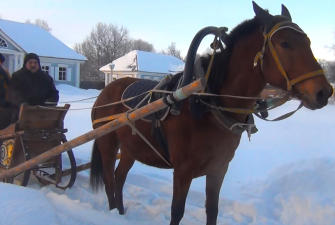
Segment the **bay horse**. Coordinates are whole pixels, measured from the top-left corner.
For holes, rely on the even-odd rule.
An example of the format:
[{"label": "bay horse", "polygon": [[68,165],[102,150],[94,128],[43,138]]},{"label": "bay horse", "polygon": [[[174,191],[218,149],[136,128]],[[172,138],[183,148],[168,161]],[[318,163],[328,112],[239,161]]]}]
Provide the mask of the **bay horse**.
[{"label": "bay horse", "polygon": [[[136,160],[148,165],[161,168],[173,168],[173,196],[171,210],[171,225],[179,224],[183,216],[187,194],[193,178],[206,175],[206,203],[207,225],[216,224],[218,209],[219,192],[226,172],[241,139],[241,132],[234,132],[221,124],[213,109],[208,109],[199,117],[192,116],[189,100],[181,103],[179,116],[168,115],[161,125],[164,131],[168,146],[170,167],[137,135],[133,135],[131,127],[123,127],[96,140],[93,147],[91,163],[91,184],[95,189],[104,182],[110,209],[117,208],[120,214],[124,214],[122,191],[128,172]],[[290,95],[302,101],[303,105],[312,110],[324,107],[332,93],[332,88],[325,77],[310,48],[310,41],[307,36],[296,24],[292,23],[290,14],[286,7],[282,5],[282,14],[273,16],[253,2],[255,17],[242,23],[232,30],[225,38],[226,47],[215,55],[208,81],[207,91],[211,93],[241,96],[258,96],[267,83],[284,90],[289,91]],[[96,107],[119,101],[124,90],[131,84],[138,80],[134,78],[125,78],[114,81],[105,88],[98,97],[94,105]],[[256,100],[246,99],[219,98],[212,103],[217,106],[248,109],[254,106]],[[97,108],[92,109],[92,120],[94,120],[127,111],[128,109],[122,105]],[[152,124],[139,120],[134,125],[156,148],[163,155],[163,151],[150,134]],[[220,111],[219,114],[237,122],[244,123],[249,115]],[[200,59],[200,65],[206,72],[210,56]],[[115,170],[116,158],[119,148],[122,154],[118,165]]]}]

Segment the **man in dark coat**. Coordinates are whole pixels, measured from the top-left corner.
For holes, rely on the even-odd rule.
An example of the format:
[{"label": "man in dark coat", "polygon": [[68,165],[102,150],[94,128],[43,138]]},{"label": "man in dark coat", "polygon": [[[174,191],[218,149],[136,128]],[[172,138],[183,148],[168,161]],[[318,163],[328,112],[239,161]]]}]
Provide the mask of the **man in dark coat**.
[{"label": "man in dark coat", "polygon": [[18,106],[22,103],[26,103],[32,105],[40,105],[44,106],[49,105],[57,105],[59,98],[58,91],[55,86],[52,78],[45,72],[41,71],[40,61],[38,55],[30,53],[25,56],[23,68],[13,73],[12,78],[10,82],[9,101],[14,105]]},{"label": "man in dark coat", "polygon": [[11,122],[13,115],[14,112],[15,114],[15,109],[11,107],[9,102],[7,101],[7,97],[8,87],[10,79],[10,76],[8,72],[2,65],[5,60],[5,58],[0,52],[0,129],[2,129],[8,126]]},{"label": "man in dark coat", "polygon": [[10,77],[8,72],[2,65],[5,60],[5,58],[0,52],[0,107],[6,107],[7,103],[6,99],[7,90],[9,83]]}]

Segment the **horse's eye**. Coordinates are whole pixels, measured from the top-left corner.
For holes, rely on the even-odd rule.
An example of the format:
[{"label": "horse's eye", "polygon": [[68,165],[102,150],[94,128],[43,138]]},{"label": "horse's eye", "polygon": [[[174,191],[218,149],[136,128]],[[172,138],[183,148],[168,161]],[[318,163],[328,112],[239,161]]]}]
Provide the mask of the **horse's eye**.
[{"label": "horse's eye", "polygon": [[284,41],[280,43],[281,47],[284,48],[290,48],[290,44],[288,42]]}]

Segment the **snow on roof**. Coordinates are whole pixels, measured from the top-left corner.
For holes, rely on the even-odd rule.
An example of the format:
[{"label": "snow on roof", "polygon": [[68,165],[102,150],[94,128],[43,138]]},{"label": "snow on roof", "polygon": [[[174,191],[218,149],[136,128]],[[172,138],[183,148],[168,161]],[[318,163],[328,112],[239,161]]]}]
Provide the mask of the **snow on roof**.
[{"label": "snow on roof", "polygon": [[109,63],[99,69],[101,72],[110,72],[111,70],[112,63]]},{"label": "snow on roof", "polygon": [[13,41],[27,53],[33,52],[40,56],[49,57],[69,59],[82,60],[82,61],[87,59],[83,55],[79,54],[56,38],[50,33],[43,29],[37,26],[32,24],[22,23],[6,20],[0,19],[0,30],[3,32]]},{"label": "snow on roof", "polygon": [[133,50],[125,55],[102,67],[99,70],[103,72],[110,72],[110,68],[112,67],[114,71],[141,71],[159,73],[173,73],[178,71],[182,71],[184,67],[184,62],[181,60],[173,56],[156,53],[137,50]]}]

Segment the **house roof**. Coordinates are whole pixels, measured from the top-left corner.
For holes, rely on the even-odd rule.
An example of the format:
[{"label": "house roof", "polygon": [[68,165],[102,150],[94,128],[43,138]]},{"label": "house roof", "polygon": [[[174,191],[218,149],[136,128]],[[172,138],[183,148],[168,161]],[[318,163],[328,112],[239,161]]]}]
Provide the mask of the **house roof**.
[{"label": "house roof", "polygon": [[114,71],[140,71],[158,73],[173,73],[178,72],[183,70],[184,66],[184,62],[181,60],[173,56],[156,53],[137,50],[133,50],[125,55],[102,67],[99,70],[103,72],[110,72],[112,67]]},{"label": "house roof", "polygon": [[40,56],[49,57],[69,59],[79,60],[83,61],[87,59],[83,55],[79,54],[56,38],[49,32],[43,29],[36,25],[11,21],[7,20],[0,19],[0,30],[6,35],[17,45],[25,51],[26,53],[33,52]]}]

